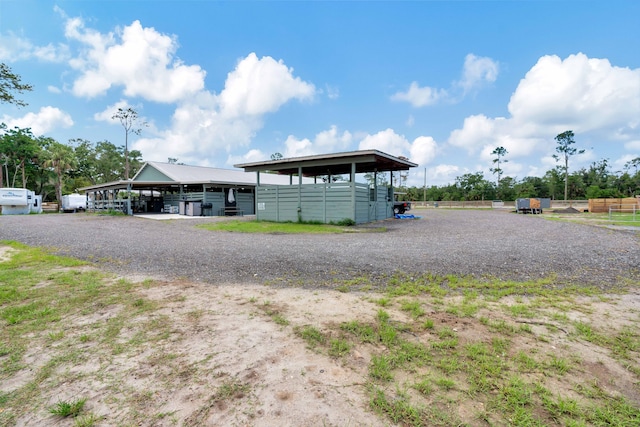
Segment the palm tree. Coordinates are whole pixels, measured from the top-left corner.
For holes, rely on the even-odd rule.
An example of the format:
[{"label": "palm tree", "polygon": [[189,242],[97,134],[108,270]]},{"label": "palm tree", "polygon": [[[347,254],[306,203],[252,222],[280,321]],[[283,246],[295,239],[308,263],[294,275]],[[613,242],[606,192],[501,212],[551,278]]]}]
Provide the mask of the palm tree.
[{"label": "palm tree", "polygon": [[48,156],[44,163],[44,167],[51,168],[56,176],[55,183],[55,189],[58,208],[60,211],[62,208],[62,198],[63,178],[65,173],[75,167],[76,160],[73,149],[66,145],[59,143],[54,140],[48,141]]}]

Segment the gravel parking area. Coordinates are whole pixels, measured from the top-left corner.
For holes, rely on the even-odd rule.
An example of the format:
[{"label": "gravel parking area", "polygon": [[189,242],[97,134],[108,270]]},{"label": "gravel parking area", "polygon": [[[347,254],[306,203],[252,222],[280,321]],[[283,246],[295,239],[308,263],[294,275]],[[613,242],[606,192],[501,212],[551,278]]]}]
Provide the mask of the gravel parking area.
[{"label": "gravel parking area", "polygon": [[0,239],[14,240],[30,245],[53,248],[55,253],[88,260],[118,274],[174,279],[178,278],[215,284],[240,283],[282,283],[313,287],[326,285],[339,280],[368,276],[379,282],[395,272],[470,275],[478,277],[488,276],[506,279],[529,280],[556,274],[559,282],[595,285],[605,289],[615,285],[623,278],[640,280],[640,233],[635,231],[606,229],[587,225],[545,220],[539,216],[521,215],[503,211],[455,210],[432,209],[424,212],[421,220],[388,220],[368,226],[384,226],[388,231],[314,235],[248,234],[206,231],[195,227],[198,223],[221,220],[215,217],[198,219],[162,221],[132,217],[116,217],[85,214],[56,214],[0,217]]}]

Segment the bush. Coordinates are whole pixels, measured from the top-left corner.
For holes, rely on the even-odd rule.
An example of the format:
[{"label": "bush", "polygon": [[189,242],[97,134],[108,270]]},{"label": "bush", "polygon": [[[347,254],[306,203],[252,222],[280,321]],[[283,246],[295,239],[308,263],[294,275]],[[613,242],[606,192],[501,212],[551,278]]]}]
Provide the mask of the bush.
[{"label": "bush", "polygon": [[355,226],[356,224],[356,223],[353,219],[349,218],[345,218],[337,222],[337,225],[340,226]]}]

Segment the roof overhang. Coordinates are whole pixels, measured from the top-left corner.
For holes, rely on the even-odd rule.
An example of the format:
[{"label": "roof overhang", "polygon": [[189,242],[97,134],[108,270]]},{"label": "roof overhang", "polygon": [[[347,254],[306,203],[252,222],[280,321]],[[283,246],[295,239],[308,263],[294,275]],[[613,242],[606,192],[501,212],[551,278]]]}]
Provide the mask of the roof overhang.
[{"label": "roof overhang", "polygon": [[141,190],[156,189],[172,187],[178,188],[177,187],[189,185],[211,185],[222,188],[225,187],[231,187],[235,188],[240,187],[255,187],[256,183],[236,182],[225,182],[223,183],[215,181],[162,181],[132,181],[120,180],[79,188],[78,191],[85,192],[96,191],[119,190],[126,190],[129,183],[131,190]]},{"label": "roof overhang", "polygon": [[377,150],[361,150],[357,151],[299,157],[250,163],[237,164],[233,167],[243,168],[247,172],[253,171],[258,172],[269,171],[285,175],[297,175],[302,169],[302,175],[308,177],[328,175],[350,174],[355,163],[355,173],[365,173],[407,170],[418,165],[404,158],[395,157]]}]

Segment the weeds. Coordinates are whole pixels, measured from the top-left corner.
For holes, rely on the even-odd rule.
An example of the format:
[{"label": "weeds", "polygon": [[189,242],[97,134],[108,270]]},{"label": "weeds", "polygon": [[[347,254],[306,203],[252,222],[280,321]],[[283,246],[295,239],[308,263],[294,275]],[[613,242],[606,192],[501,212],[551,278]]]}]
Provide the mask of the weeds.
[{"label": "weeds", "polygon": [[83,409],[87,399],[85,398],[81,398],[70,401],[60,401],[55,404],[49,408],[49,412],[54,415],[62,417],[77,417]]}]

